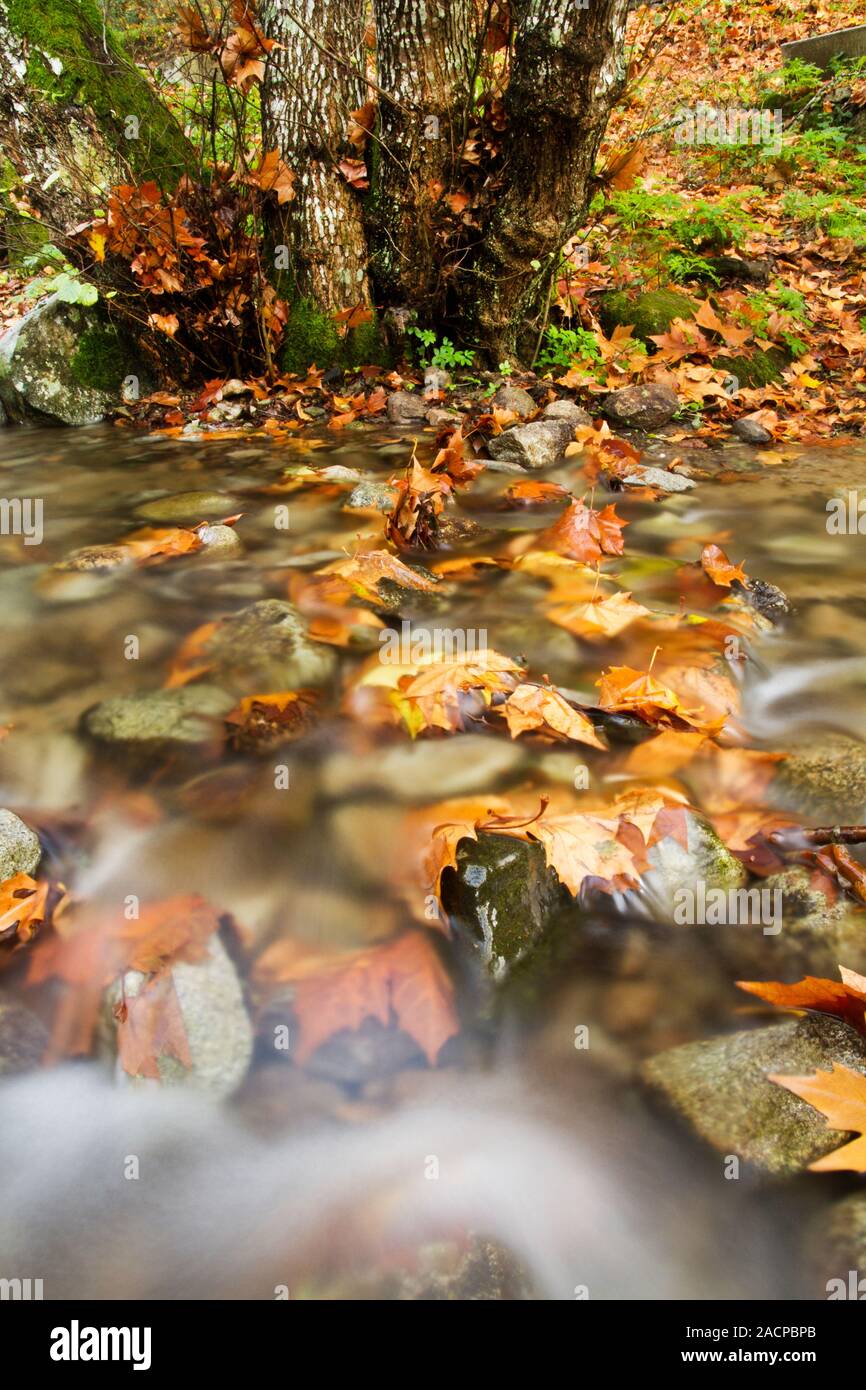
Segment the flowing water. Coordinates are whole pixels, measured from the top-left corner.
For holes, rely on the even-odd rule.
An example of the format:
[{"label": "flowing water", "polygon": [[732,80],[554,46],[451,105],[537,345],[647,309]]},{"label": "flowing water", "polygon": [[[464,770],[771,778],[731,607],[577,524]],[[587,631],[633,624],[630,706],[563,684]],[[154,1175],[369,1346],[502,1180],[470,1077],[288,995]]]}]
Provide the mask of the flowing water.
[{"label": "flowing water", "polygon": [[[525,1269],[517,1284],[540,1297],[813,1297],[792,1233],[819,1199],[807,1181],[770,1194],[753,1180],[725,1183],[718,1155],[706,1153],[647,1102],[633,1075],[642,1056],[740,1025],[732,972],[707,955],[700,938],[672,937],[634,903],[584,920],[585,947],[566,960],[541,997],[496,1012],[467,990],[463,1037],[434,1070],[381,1055],[374,1065],[300,1069],[259,1049],[240,1095],[218,1105],[188,1090],[123,1086],[100,1061],[80,1061],[3,1080],[0,1092],[0,1276],[44,1277],[47,1296],[271,1298],[278,1287],[297,1297],[432,1297],[486,1240],[507,1248]],[[160,687],[179,644],[194,628],[263,597],[286,598],[291,578],[342,556],[358,534],[381,534],[381,516],[344,510],[349,484],[339,481],[283,493],[267,490],[293,469],[338,465],[383,483],[408,460],[409,444],[381,434],[305,435],[296,441],[167,439],[103,429],[0,431],[0,497],[42,499],[44,533],[38,546],[17,535],[2,536],[0,723],[14,727],[0,745],[0,801],[41,831],[47,870],[86,903],[197,892],[242,924],[250,951],[286,936],[333,949],[366,945],[409,923],[401,892],[400,816],[453,794],[454,769],[428,755],[407,778],[404,732],[350,718],[333,689],[319,728],[289,749],[291,791],[275,794],[271,766],[236,755],[142,776],[95,752],[80,732],[80,715],[105,697]],[[748,573],[780,586],[795,607],[790,617],[749,644],[738,736],[753,747],[807,746],[826,733],[866,737],[866,543],[861,535],[828,533],[827,499],[866,486],[866,443],[792,449],[784,464],[764,467],[740,446],[713,457],[724,478],[661,501],[619,496],[616,509],[629,520],[624,564],[635,599],[676,612],[682,596],[676,564],[714,535]],[[486,632],[489,643],[591,701],[600,655],[537,617],[540,585],[504,571],[454,584],[434,623]],[[222,561],[193,556],[113,574],[52,571],[77,548],[115,542],[143,523],[136,508],[169,492],[224,492],[226,514],[242,512],[243,557]],[[448,554],[498,555],[518,531],[549,525],[558,511],[510,511],[499,504],[511,477],[487,473],[465,494],[464,514],[484,529]],[[535,742],[513,767],[460,769],[460,790],[483,796],[518,781],[540,791],[563,779],[562,748],[545,753]],[[46,1015],[56,1001],[36,998],[13,967],[3,988]],[[596,1051],[575,1051],[574,1028],[598,1027]],[[571,462],[551,475],[583,491]],[[339,649],[341,681],[361,659]],[[139,1180],[123,1179],[126,1156],[139,1158]],[[275,506],[290,507],[289,530],[275,526]],[[422,601],[399,616],[431,621]],[[493,1276],[480,1255],[487,1297]]]}]

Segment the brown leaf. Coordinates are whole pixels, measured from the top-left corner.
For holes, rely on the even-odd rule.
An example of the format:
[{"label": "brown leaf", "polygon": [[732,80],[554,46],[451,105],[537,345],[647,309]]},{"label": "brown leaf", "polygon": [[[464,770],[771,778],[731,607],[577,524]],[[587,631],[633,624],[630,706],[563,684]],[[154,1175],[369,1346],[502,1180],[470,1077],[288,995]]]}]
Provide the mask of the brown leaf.
[{"label": "brown leaf", "polygon": [[729,587],[736,581],[745,584],[747,577],[741,565],[736,566],[730,561],[725,553],[717,544],[707,544],[702,550],[700,560],[703,570],[714,583],[723,587]]},{"label": "brown leaf", "polygon": [[814,1076],[795,1076],[769,1075],[768,1079],[797,1095],[826,1117],[828,1128],[857,1133],[860,1137],[810,1164],[810,1170],[823,1172],[838,1171],[866,1172],[866,1076],[834,1061],[832,1072],[817,1071]]},{"label": "brown leaf", "polygon": [[753,982],[737,981],[738,987],[770,1003],[783,1008],[812,1010],[841,1018],[866,1037],[866,977],[840,966],[841,984],[833,980],[807,976],[794,985],[775,982]]},{"label": "brown leaf", "polygon": [[528,730],[534,730],[570,741],[586,744],[601,749],[606,746],[598,736],[589,718],[571,706],[559,692],[551,687],[520,683],[496,711],[505,716],[512,739]]},{"label": "brown leaf", "polygon": [[114,1012],[118,1022],[117,1041],[119,1059],[125,1071],[132,1076],[144,1076],[160,1080],[158,1061],[159,1056],[173,1057],[189,1069],[192,1065],[187,1035],[171,971],[162,971],[145,981],[136,995],[126,996]]},{"label": "brown leaf", "polygon": [[586,563],[598,560],[607,555],[622,555],[624,547],[622,532],[624,526],[630,524],[618,518],[614,505],[610,504],[601,511],[586,506],[583,499],[573,501],[555,524],[538,537],[537,546],[555,551],[569,558]]}]

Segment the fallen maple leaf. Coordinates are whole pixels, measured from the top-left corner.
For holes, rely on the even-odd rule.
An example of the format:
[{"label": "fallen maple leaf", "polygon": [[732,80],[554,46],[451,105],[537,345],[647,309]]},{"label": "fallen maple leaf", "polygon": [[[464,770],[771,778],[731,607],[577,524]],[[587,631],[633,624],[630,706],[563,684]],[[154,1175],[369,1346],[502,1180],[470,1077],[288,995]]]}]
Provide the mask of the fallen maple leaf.
[{"label": "fallen maple leaf", "polygon": [[[629,592],[619,592],[609,596],[600,595],[578,604],[555,604],[546,610],[546,614],[551,621],[577,635],[588,637],[615,637],[637,619],[648,615],[650,610],[633,601]],[[554,598],[559,596],[554,592]]]},{"label": "fallen maple leaf", "polygon": [[0,883],[0,943],[6,944],[14,937],[19,945],[30,941],[39,925],[46,921],[49,915],[47,905],[49,886],[47,882],[40,883],[24,873],[19,873]]},{"label": "fallen maple leaf", "polygon": [[301,690],[252,695],[244,698],[224,719],[229,728],[233,745],[241,751],[267,753],[270,749],[303,736],[313,727],[316,721],[315,708],[319,697],[314,690]]},{"label": "fallen maple leaf", "polygon": [[810,1170],[823,1172],[838,1171],[866,1172],[866,1076],[834,1061],[832,1072],[817,1071],[813,1076],[768,1075],[769,1080],[789,1090],[825,1116],[828,1128],[857,1134],[859,1137],[810,1164]]},{"label": "fallen maple leaf", "polygon": [[624,547],[622,528],[629,523],[617,517],[614,504],[610,504],[601,511],[586,506],[583,499],[573,500],[556,523],[538,538],[539,545],[581,562],[596,561],[607,555],[622,555]]},{"label": "fallen maple leaf", "polygon": [[159,1056],[175,1058],[189,1069],[192,1065],[189,1043],[171,971],[162,971],[145,981],[135,995],[125,995],[113,1012],[117,1021],[117,1044],[119,1061],[129,1075],[160,1079]]},{"label": "fallen maple leaf", "polygon": [[324,574],[337,574],[347,580],[361,597],[374,601],[379,601],[378,584],[383,580],[389,580],[400,587],[426,592],[434,592],[437,586],[437,581],[413,569],[388,551],[381,550],[360,551],[350,558],[331,563],[317,573]]},{"label": "fallen maple leaf", "polygon": [[538,730],[543,733],[602,749],[606,746],[598,736],[589,718],[571,706],[558,691],[547,686],[519,684],[496,712],[505,716],[512,739],[529,730]]},{"label": "fallen maple leaf", "polygon": [[650,673],[623,666],[609,668],[596,683],[599,688],[599,707],[616,712],[631,712],[650,722],[656,722],[667,713],[680,713],[681,705],[677,695]]},{"label": "fallen maple leaf", "polygon": [[285,163],[280,156],[278,148],[261,154],[256,168],[249,171],[244,181],[257,187],[264,192],[275,192],[280,206],[292,201],[296,196],[294,186],[296,175]]},{"label": "fallen maple leaf", "polygon": [[714,583],[723,587],[729,587],[736,581],[746,584],[747,576],[741,565],[736,566],[730,561],[725,553],[717,544],[707,544],[702,550],[700,560],[703,570]]},{"label": "fallen maple leaf", "polygon": [[292,1006],[301,1035],[292,1056],[301,1065],[329,1038],[344,1030],[357,1030],[367,1018],[377,1019],[386,1029],[395,1017],[397,1024],[418,1044],[432,1067],[444,1043],[460,1030],[454,1002],[454,988],[430,938],[421,931],[409,931],[387,944],[345,954],[313,952],[292,941],[274,943],[257,961],[253,974],[267,989],[276,984],[293,986]]},{"label": "fallen maple leaf", "polygon": [[839,1017],[866,1037],[866,977],[839,966],[842,983],[829,979],[807,976],[797,983],[789,985],[777,982],[757,982],[737,981],[738,987],[779,1007],[815,1011]]}]

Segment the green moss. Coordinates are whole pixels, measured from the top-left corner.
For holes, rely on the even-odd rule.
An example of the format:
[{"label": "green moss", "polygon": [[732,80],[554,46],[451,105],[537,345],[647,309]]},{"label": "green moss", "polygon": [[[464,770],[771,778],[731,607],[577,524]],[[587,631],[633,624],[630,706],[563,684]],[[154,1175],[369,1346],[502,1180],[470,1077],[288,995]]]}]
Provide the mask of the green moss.
[{"label": "green moss", "polygon": [[107,324],[95,323],[82,334],[70,363],[70,370],[75,380],[83,386],[108,392],[116,392],[125,378],[133,369],[133,363],[123,339],[115,328]]},{"label": "green moss", "polygon": [[281,364],[284,370],[295,373],[305,373],[313,363],[320,369],[336,366],[347,368],[368,363],[387,365],[387,354],[376,317],[342,336],[332,316],[321,310],[310,300],[298,300],[292,305],[280,355]]},{"label": "green moss", "polygon": [[[162,183],[173,184],[186,165],[188,149],[184,134],[125,51],[115,32],[105,28],[101,11],[92,0],[43,0],[37,5],[31,0],[4,0],[10,31],[28,44],[27,85],[49,102],[89,107],[102,126],[114,134],[137,173],[157,178]],[[137,137],[132,139],[130,117],[138,122]]]},{"label": "green moss", "polygon": [[664,333],[668,329],[675,318],[691,319],[697,307],[689,297],[678,291],[662,289],[643,293],[632,299],[625,291],[612,291],[604,295],[601,302],[601,321],[606,333],[610,333],[615,326],[634,324],[634,337],[646,340],[652,335]]},{"label": "green moss", "polygon": [[787,365],[788,359],[783,350],[772,348],[766,351],[757,348],[752,354],[733,357],[719,357],[713,361],[713,366],[723,370],[736,377],[741,387],[756,388],[770,384],[780,379],[782,370]]}]

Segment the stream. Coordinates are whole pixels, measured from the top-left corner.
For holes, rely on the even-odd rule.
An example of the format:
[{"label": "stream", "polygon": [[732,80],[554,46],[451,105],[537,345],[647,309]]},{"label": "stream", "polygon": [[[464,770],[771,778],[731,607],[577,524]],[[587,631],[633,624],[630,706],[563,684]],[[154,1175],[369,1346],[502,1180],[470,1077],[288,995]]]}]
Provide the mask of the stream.
[{"label": "stream", "polygon": [[[648,1095],[637,1077],[642,1061],[666,1049],[765,1022],[732,982],[799,975],[748,972],[708,944],[707,930],[670,929],[636,893],[588,906],[553,970],[534,978],[530,961],[498,995],[458,938],[436,944],[457,981],[462,1030],[434,1067],[392,1037],[342,1035],[300,1067],[259,1038],[245,1080],[229,1099],[213,1100],[193,1087],[133,1083],[100,1056],[24,1070],[0,1080],[0,1274],[44,1278],[47,1298],[806,1298],[820,1296],[801,1251],[802,1228],[848,1187],[801,1174],[774,1186],[752,1173],[727,1182],[721,1155],[702,1145]],[[98,426],[77,431],[20,428],[0,431],[0,497],[42,499],[42,543],[0,535],[0,726],[0,801],[40,833],[44,872],[94,907],[196,893],[239,924],[244,945],[236,961],[252,1012],[245,962],[282,939],[333,951],[369,947],[408,925],[402,817],[455,795],[481,798],[519,784],[539,797],[570,784],[582,749],[472,730],[468,759],[431,734],[411,744],[404,729],[358,716],[345,701],[346,680],[369,654],[331,645],[335,666],[315,729],[265,759],[234,751],[193,764],[131,766],[85,735],[81,716],[106,699],[161,688],[183,642],[196,627],[266,599],[287,599],[301,577],[346,554],[358,534],[382,537],[382,514],[345,508],[355,475],[383,484],[407,464],[412,444],[399,430],[304,430],[294,439],[161,437]],[[710,476],[676,496],[603,495],[629,523],[619,573],[635,600],[673,614],[686,602],[680,567],[714,537],[736,564],[785,593],[792,612],[754,635],[736,675],[742,696],[735,740],[754,749],[810,751],[833,739],[866,740],[866,550],[863,535],[828,532],[827,499],[866,489],[866,441],[786,448],[784,462],[763,465],[745,445],[709,448]],[[533,575],[471,568],[433,606],[419,593],[398,618],[486,633],[487,643],[590,702],[598,669],[629,649],[627,632],[611,657],[538,616],[542,587]],[[56,568],[81,548],[111,545],[146,524],[185,525],[237,515],[242,551],[109,571]],[[501,497],[515,476],[488,469],[461,494],[461,515],[476,524],[439,556],[407,555],[410,564],[503,554],[516,536],[553,524],[560,505],[506,510]],[[5,972],[0,991],[49,1021],[58,993],[35,992],[18,966]],[[148,503],[185,493],[209,494],[157,522]],[[545,475],[582,494],[575,458]],[[283,486],[309,469],[349,469],[315,485]],[[274,790],[273,764],[289,766],[288,790]],[[787,802],[791,815],[819,824],[809,806]],[[575,1029],[590,1028],[589,1050],[576,1050]]]}]

